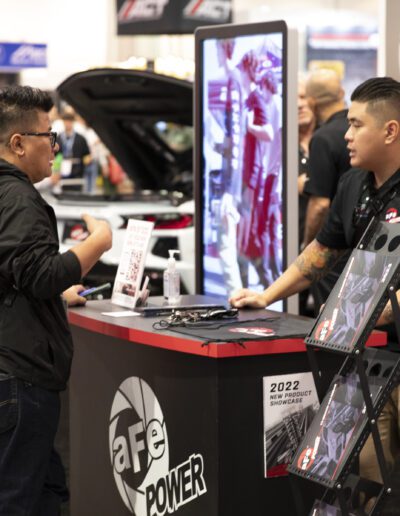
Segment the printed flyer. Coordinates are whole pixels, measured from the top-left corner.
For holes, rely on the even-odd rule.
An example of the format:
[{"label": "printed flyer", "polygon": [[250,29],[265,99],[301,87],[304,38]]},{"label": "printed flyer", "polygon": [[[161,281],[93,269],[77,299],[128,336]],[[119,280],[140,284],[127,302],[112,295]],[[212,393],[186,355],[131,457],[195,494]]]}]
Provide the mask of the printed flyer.
[{"label": "printed flyer", "polygon": [[264,470],[267,478],[287,475],[286,468],[291,462],[299,445],[319,407],[317,392],[311,372],[265,377],[263,379],[264,438]]},{"label": "printed flyer", "polygon": [[352,253],[342,273],[315,323],[313,330],[305,341],[311,343],[317,342],[323,347],[342,350],[346,352],[351,352],[358,341],[383,295],[399,264],[399,257],[395,255],[389,256],[369,251],[364,251],[356,249]]},{"label": "printed flyer", "polygon": [[140,289],[143,273],[146,256],[151,235],[154,224],[153,222],[144,221],[133,219],[129,219],[121,257],[115,280],[111,303],[129,308],[134,308],[140,293]]},{"label": "printed flyer", "polygon": [[[331,385],[330,389],[324,399],[319,410],[308,431],[295,454],[293,462],[290,467],[290,471],[307,476],[311,476],[317,481],[329,487],[338,479],[353,451],[356,443],[367,423],[367,414],[358,374],[352,373],[345,377],[337,376]],[[373,403],[375,402],[381,387],[382,379],[377,377],[369,377],[368,381]]]}]

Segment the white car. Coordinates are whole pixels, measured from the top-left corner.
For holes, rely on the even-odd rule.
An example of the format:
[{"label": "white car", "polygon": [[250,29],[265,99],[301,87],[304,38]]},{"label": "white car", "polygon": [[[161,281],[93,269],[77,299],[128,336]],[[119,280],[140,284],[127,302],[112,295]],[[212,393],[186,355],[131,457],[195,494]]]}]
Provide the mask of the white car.
[{"label": "white car", "polygon": [[126,226],[129,218],[154,221],[155,224],[146,261],[146,272],[150,277],[151,294],[161,294],[162,274],[167,265],[169,249],[178,249],[177,266],[182,278],[182,293],[195,293],[194,256],[195,237],[194,232],[194,202],[192,198],[192,83],[148,72],[120,69],[97,69],[78,73],[65,80],[58,88],[61,98],[73,107],[95,131],[135,184],[135,193],[122,195],[92,195],[71,192],[45,196],[55,210],[62,252],[87,236],[80,214],[87,212],[98,218],[108,221],[113,231],[113,245],[85,280],[89,284],[96,284],[114,279],[121,255]]}]

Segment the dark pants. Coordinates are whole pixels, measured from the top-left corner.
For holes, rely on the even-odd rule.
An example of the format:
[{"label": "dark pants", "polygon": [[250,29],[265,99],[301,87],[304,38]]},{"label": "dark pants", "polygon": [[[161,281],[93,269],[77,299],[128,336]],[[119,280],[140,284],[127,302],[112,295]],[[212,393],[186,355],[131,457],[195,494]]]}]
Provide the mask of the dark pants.
[{"label": "dark pants", "polygon": [[59,516],[61,502],[68,500],[68,493],[65,483],[65,475],[61,461],[53,446],[54,438],[57,430],[60,408],[59,393],[34,386],[9,375],[0,374],[0,516]]}]

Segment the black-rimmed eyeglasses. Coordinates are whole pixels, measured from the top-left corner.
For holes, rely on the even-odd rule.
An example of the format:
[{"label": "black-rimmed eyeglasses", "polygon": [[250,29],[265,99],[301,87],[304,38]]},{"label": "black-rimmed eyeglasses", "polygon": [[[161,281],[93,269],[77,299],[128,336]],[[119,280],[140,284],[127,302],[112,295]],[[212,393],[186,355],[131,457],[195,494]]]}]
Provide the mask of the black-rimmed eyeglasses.
[{"label": "black-rimmed eyeglasses", "polygon": [[18,134],[25,136],[45,136],[49,138],[50,139],[50,143],[53,148],[55,147],[57,140],[57,132],[23,132]]}]

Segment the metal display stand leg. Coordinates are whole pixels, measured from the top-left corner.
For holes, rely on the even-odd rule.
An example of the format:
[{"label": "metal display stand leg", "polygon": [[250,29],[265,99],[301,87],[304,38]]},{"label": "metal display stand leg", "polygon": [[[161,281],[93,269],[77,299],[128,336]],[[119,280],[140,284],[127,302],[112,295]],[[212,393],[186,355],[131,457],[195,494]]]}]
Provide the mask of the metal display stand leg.
[{"label": "metal display stand leg", "polygon": [[368,383],[362,358],[362,354],[356,352],[356,364],[364,399],[368,418],[368,423],[370,427],[376,454],[381,474],[384,489],[388,489],[389,475],[381,440],[377,424],[377,416],[375,415],[371,399],[371,394]]}]

